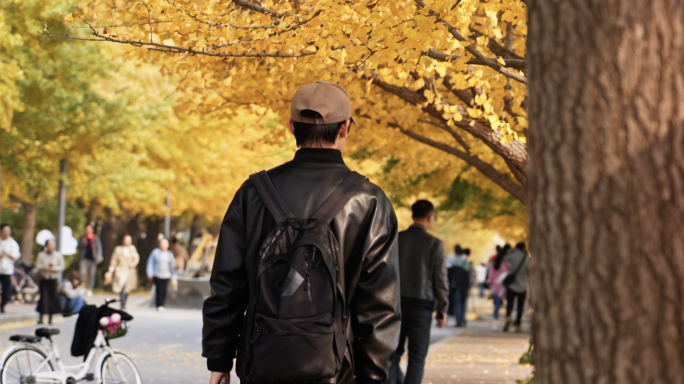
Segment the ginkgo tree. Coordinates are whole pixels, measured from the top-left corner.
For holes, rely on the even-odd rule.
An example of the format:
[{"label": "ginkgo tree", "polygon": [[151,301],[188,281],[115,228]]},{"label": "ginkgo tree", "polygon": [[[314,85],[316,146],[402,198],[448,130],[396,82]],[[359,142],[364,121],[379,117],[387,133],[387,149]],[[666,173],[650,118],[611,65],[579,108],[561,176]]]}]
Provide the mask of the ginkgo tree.
[{"label": "ginkgo tree", "polygon": [[[357,116],[361,123],[352,145],[355,150],[382,149],[398,133],[414,142],[393,155],[396,161],[411,162],[425,145],[460,159],[507,193],[524,203],[527,165],[526,118],[527,78],[525,74],[526,6],[522,0],[425,0],[406,1],[384,0],[352,1],[330,0],[261,1],[171,0],[96,0],[86,2],[64,17],[65,28],[61,31],[45,29],[44,34],[55,37],[108,42],[122,45],[122,57],[156,60],[164,66],[163,72],[178,76],[179,108],[198,113],[231,117],[236,106],[257,105],[269,108],[286,118],[292,93],[302,84],[320,79],[338,83],[349,92]],[[282,140],[285,131],[271,134],[272,141]]]}]

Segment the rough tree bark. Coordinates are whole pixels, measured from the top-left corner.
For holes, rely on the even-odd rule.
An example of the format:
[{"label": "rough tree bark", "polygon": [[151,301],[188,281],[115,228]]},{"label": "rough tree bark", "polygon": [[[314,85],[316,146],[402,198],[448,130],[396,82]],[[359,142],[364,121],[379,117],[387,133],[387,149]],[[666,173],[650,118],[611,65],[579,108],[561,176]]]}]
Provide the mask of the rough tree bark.
[{"label": "rough tree bark", "polygon": [[681,382],[684,372],[684,310],[681,303],[684,293],[684,121],[684,4],[681,0],[552,0],[529,0],[528,66],[530,77],[530,161],[528,188],[530,216],[531,251],[534,256],[531,279],[535,309],[534,329],[537,384],[611,383],[632,384]]},{"label": "rough tree bark", "polygon": [[22,202],[21,204],[23,211],[22,235],[20,243],[21,259],[29,263],[32,263],[32,255],[34,243],[37,207],[38,203],[34,202],[33,204]]}]

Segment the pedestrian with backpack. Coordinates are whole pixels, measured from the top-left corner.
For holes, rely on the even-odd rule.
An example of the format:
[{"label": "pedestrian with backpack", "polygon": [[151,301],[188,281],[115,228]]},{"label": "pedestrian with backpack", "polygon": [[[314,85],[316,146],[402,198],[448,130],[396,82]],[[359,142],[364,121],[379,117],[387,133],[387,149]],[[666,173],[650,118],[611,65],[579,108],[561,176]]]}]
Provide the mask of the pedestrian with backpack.
[{"label": "pedestrian with backpack", "polygon": [[[412,210],[414,223],[406,230],[399,233],[399,255],[400,265],[402,322],[398,347],[391,366],[389,384],[420,384],[423,377],[425,360],[428,350],[433,311],[436,311],[435,318],[440,328],[445,325],[448,305],[448,290],[444,247],[443,242],[427,232],[433,225],[435,218],[435,212],[433,204],[426,200],[420,200],[413,203]],[[407,338],[409,347],[407,372],[404,378],[399,366],[400,361],[405,349],[405,345]]]},{"label": "pedestrian with backpack", "polygon": [[322,81],[301,86],[292,97],[289,125],[299,148],[293,160],[273,169],[252,175],[238,190],[222,222],[210,281],[212,294],[203,305],[203,355],[211,372],[210,384],[229,383],[233,360],[237,355],[236,372],[242,383],[280,382],[342,384],[384,382],[396,347],[400,325],[397,220],[392,206],[382,190],[344,164],[342,153],[353,122],[351,104],[347,93],[339,86]]},{"label": "pedestrian with backpack", "polygon": [[475,280],[475,273],[472,264],[468,258],[470,250],[465,248],[462,253],[449,261],[447,273],[448,274],[450,298],[452,302],[453,310],[453,314],[456,320],[456,327],[463,327],[466,323],[465,314],[466,316],[468,298],[470,289],[473,285]]},{"label": "pedestrian with backpack", "polygon": [[503,330],[505,333],[509,330],[511,323],[511,317],[515,301],[517,301],[516,318],[514,324],[516,333],[522,333],[521,323],[527,292],[529,269],[529,258],[526,252],[526,243],[520,242],[506,255],[505,259],[509,266],[509,272],[502,281],[506,288],[506,298],[507,302],[506,311],[506,318]]}]

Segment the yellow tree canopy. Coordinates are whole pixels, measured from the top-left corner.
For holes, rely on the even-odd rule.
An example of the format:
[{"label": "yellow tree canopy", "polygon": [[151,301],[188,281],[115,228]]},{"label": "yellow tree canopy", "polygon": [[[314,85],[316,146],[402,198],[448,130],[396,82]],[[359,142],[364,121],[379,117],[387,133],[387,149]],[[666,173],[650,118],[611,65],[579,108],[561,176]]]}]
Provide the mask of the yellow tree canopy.
[{"label": "yellow tree canopy", "polygon": [[[178,79],[179,110],[223,118],[232,118],[236,106],[255,105],[267,107],[286,119],[292,94],[302,84],[320,79],[338,83],[349,92],[360,126],[351,143],[354,153],[377,153],[388,165],[401,167],[413,176],[451,167],[450,178],[460,174],[464,167],[443,161],[445,153],[468,164],[480,177],[468,171],[461,175],[485,189],[495,185],[524,203],[525,195],[527,151],[525,136],[527,125],[525,102],[527,92],[525,71],[526,7],[522,0],[423,0],[407,1],[385,0],[350,1],[332,0],[261,1],[175,0],[96,0],[83,3],[79,9],[65,16],[64,21],[71,38],[121,43],[123,57],[158,61],[164,65],[163,73]],[[269,138],[274,145],[283,139],[284,131],[273,131]],[[45,30],[46,35],[66,37],[64,32]]]}]

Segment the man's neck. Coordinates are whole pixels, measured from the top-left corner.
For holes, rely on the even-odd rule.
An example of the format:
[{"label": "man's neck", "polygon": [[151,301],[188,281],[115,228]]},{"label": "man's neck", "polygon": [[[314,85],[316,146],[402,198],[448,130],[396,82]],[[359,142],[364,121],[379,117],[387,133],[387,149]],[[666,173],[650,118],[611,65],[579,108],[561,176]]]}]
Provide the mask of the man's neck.
[{"label": "man's neck", "polygon": [[427,230],[428,228],[428,226],[423,222],[418,222],[414,221],[413,224],[415,226],[420,226]]},{"label": "man's neck", "polygon": [[0,236],[0,240],[4,241],[10,238],[10,236]]}]

